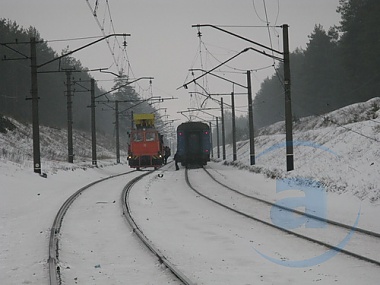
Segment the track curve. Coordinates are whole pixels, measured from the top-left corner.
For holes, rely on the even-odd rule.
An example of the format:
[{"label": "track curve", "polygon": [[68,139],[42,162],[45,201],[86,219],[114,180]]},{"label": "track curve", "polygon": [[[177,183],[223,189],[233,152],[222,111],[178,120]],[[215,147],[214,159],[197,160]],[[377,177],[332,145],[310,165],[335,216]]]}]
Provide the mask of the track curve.
[{"label": "track curve", "polygon": [[[230,206],[211,197],[203,193],[202,194],[202,190],[196,188],[191,182],[189,178],[189,169],[186,169],[185,174],[186,183],[187,183],[189,187],[199,195],[210,201],[238,214],[270,227],[292,235],[326,247],[326,248],[334,250],[355,258],[380,266],[380,260],[374,259],[336,246],[327,242],[316,239],[311,236],[306,236],[276,225],[272,223],[256,217],[251,214],[245,212],[240,210],[235,207]],[[273,206],[274,204],[264,200],[254,198],[239,191],[223,184],[224,183],[217,182],[218,184],[235,193],[238,194],[247,199],[253,199],[268,206]],[[361,234],[369,235],[371,238],[376,239],[374,242],[378,241],[379,238],[377,233],[374,233],[370,231],[361,230]],[[332,221],[328,221],[336,227],[340,227],[340,224]],[[346,229],[351,227],[343,224],[342,228]],[[291,210],[284,207],[283,211],[284,210]],[[304,214],[300,212],[296,214]],[[215,181],[214,177],[212,181]],[[206,171],[209,176],[210,174]]]},{"label": "track curve", "polygon": [[[328,224],[341,227],[349,230],[353,227],[350,225],[348,225],[329,219],[322,218],[315,215],[313,215],[290,208],[273,203],[264,199],[259,198],[254,196],[248,195],[223,183],[216,179],[206,168],[202,168],[210,177],[213,180],[220,185],[238,194],[247,198],[252,199],[272,207],[276,207],[283,210],[308,217],[319,221],[325,222]],[[380,233],[364,229],[357,227],[355,227],[355,231],[361,233],[374,237],[380,238]]]},{"label": "track curve", "polygon": [[159,249],[155,247],[153,243],[148,239],[140,228],[135,221],[132,215],[130,208],[129,201],[128,197],[131,190],[135,183],[142,179],[150,173],[150,172],[141,175],[135,178],[128,183],[124,188],[121,199],[123,208],[123,214],[132,228],[133,228],[133,231],[146,246],[177,278],[186,285],[193,285],[197,284],[192,281],[184,274],[173,264],[161,253]]},{"label": "track curve", "polygon": [[100,179],[89,184],[81,188],[68,198],[59,210],[54,220],[53,224],[51,228],[49,242],[49,255],[48,259],[49,273],[49,277],[50,285],[57,285],[61,284],[60,266],[58,266],[59,248],[59,236],[62,224],[63,219],[66,213],[70,206],[81,193],[87,189],[97,184],[110,179],[121,176],[129,174],[136,171],[135,170],[115,175]]}]

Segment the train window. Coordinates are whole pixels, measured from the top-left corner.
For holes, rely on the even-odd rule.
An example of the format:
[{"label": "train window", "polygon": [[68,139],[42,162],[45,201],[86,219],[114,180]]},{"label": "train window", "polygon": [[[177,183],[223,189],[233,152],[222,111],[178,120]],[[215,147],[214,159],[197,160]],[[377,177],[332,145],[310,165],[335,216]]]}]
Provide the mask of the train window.
[{"label": "train window", "polygon": [[156,136],[154,135],[157,135],[153,132],[147,132],[146,135],[146,141],[154,141],[156,140]]},{"label": "train window", "polygon": [[139,142],[143,140],[143,134],[138,132],[139,133],[134,133],[133,139],[135,142]]}]

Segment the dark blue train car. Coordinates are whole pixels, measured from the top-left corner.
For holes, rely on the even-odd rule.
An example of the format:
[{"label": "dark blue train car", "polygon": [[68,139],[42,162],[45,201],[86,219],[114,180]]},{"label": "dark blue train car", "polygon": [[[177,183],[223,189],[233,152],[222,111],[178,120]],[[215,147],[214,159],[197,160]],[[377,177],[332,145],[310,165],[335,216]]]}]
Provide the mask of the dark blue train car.
[{"label": "dark blue train car", "polygon": [[176,158],[177,162],[181,162],[181,166],[198,165],[206,165],[208,160],[210,162],[210,150],[211,146],[210,141],[210,129],[208,124],[200,122],[186,122],[178,126],[177,131],[177,151]]}]

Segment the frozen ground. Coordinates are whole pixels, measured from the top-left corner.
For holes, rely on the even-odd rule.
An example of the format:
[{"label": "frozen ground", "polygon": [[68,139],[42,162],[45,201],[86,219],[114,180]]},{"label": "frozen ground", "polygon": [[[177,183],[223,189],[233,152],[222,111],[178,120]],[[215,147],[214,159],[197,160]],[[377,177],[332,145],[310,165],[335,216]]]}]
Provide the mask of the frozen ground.
[{"label": "frozen ground", "polygon": [[[308,268],[288,268],[271,263],[258,255],[253,248],[258,248],[269,255],[290,260],[302,259],[321,253],[324,249],[309,246],[303,243],[284,242],[274,233],[265,231],[199,198],[183,184],[183,170],[175,172],[171,165],[159,170],[164,173],[164,177],[152,176],[147,184],[140,186],[141,191],[134,192],[135,206],[142,206],[143,212],[135,208],[136,213],[140,216],[148,236],[157,243],[182,266],[188,275],[197,279],[200,284],[322,284],[378,284],[380,271],[378,267],[339,255],[321,264]],[[324,118],[307,118],[295,125],[294,139],[298,143],[295,149],[295,171],[288,174],[285,170],[285,149],[280,145],[285,139],[281,124],[274,125],[261,133],[256,139],[257,166],[248,166],[249,147],[247,142],[238,142],[238,161],[232,162],[231,148],[227,146],[227,160],[209,164],[217,176],[234,186],[238,186],[270,200],[282,199],[271,177],[303,181],[312,180],[318,182],[327,193],[327,217],[352,224],[360,208],[359,226],[379,232],[380,200],[380,155],[379,146],[380,138],[379,99],[374,99],[369,102],[353,105],[329,114]],[[0,135],[2,150],[0,154],[0,268],[1,284],[47,284],[47,247],[50,230],[55,214],[64,201],[77,189],[99,178],[126,171],[129,167],[124,164],[114,166],[113,161],[101,161],[98,168],[91,168],[89,155],[84,151],[74,164],[63,163],[65,152],[65,132],[60,136],[49,129],[50,144],[42,147],[43,158],[42,163],[43,170],[49,176],[45,179],[33,173],[31,165],[31,142],[26,128],[23,132],[12,131]],[[95,265],[108,264],[101,255],[87,260],[89,273],[100,274]],[[98,235],[99,247],[115,233],[106,233],[104,237]],[[71,271],[84,265],[69,261]],[[105,284],[82,279],[80,284]],[[112,157],[112,153],[103,148],[104,156]],[[176,234],[168,240],[168,231]],[[110,274],[104,265],[102,273]],[[78,145],[85,145],[78,136]],[[142,280],[140,284],[152,284]]]}]

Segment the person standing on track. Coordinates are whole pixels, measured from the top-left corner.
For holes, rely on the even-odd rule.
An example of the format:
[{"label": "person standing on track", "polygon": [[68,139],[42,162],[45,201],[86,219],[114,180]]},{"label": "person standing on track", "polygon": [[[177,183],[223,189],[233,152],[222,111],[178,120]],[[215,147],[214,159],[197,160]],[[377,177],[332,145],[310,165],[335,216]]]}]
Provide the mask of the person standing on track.
[{"label": "person standing on track", "polygon": [[179,154],[175,153],[174,158],[176,170],[179,170],[178,161],[178,155]]},{"label": "person standing on track", "polygon": [[167,146],[165,146],[164,149],[164,162],[165,166],[167,164],[167,160],[170,155],[171,155],[171,151],[169,147]]}]

